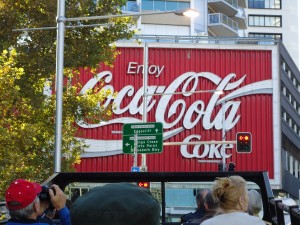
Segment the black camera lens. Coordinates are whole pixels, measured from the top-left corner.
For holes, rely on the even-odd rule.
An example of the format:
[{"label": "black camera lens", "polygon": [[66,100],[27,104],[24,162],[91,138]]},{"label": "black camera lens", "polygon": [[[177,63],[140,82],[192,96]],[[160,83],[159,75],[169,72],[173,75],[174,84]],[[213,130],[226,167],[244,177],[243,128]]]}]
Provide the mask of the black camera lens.
[{"label": "black camera lens", "polygon": [[38,195],[39,199],[43,201],[44,200],[50,201],[50,196],[49,191],[51,188],[55,195],[55,189],[47,186],[42,186],[42,190]]}]

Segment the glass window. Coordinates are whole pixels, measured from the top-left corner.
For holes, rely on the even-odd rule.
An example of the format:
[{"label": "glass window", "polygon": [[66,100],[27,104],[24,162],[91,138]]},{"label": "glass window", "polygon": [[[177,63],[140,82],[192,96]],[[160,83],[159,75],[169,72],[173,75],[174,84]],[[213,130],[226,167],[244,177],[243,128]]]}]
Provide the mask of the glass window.
[{"label": "glass window", "polygon": [[250,26],[254,26],[277,27],[281,27],[281,16],[275,16],[257,15],[249,15],[248,22],[249,20],[248,25]]},{"label": "glass window", "polygon": [[169,10],[174,10],[178,9],[178,2],[172,1],[167,1],[166,4],[166,9]]},{"label": "glass window", "polygon": [[249,37],[262,38],[268,38],[281,39],[282,41],[282,34],[278,33],[249,33],[248,35]]},{"label": "glass window", "polygon": [[267,9],[281,9],[281,0],[248,0],[248,7],[250,8]]},{"label": "glass window", "polygon": [[249,8],[264,8],[264,0],[249,0],[248,2]]},{"label": "glass window", "polygon": [[142,9],[145,10],[157,10],[164,11],[180,9],[190,8],[190,2],[171,1],[163,0],[142,0],[141,5],[142,3]]},{"label": "glass window", "polygon": [[178,9],[183,9],[190,8],[190,3],[188,2],[178,2]]},{"label": "glass window", "polygon": [[153,0],[146,0],[142,1],[142,9],[145,10],[153,10]]},{"label": "glass window", "polygon": [[154,10],[156,10],[165,11],[166,9],[165,1],[158,0],[154,0]]}]

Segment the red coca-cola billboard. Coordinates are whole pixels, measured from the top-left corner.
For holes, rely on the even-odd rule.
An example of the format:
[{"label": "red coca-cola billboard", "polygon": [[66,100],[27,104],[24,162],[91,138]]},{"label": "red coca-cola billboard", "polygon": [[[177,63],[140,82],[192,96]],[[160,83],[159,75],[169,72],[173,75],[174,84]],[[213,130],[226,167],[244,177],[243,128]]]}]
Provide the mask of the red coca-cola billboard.
[{"label": "red coca-cola billboard", "polygon": [[[226,163],[234,162],[238,171],[269,171],[269,176],[273,179],[277,173],[275,169],[277,156],[280,149],[274,136],[279,132],[279,106],[275,106],[278,99],[274,94],[278,87],[278,72],[275,46],[266,47],[234,45],[164,44],[157,43],[148,45],[147,105],[143,103],[144,86],[145,82],[143,72],[145,47],[132,44],[120,44],[117,50],[121,53],[117,58],[113,67],[102,65],[95,78],[89,72],[82,70],[81,79],[84,86],[83,90],[94,87],[100,78],[105,82],[104,88],[118,93],[115,98],[106,99],[106,103],[114,103],[115,107],[112,119],[104,123],[84,125],[78,123],[81,135],[90,146],[82,156],[81,164],[76,167],[77,171],[99,171],[103,172],[130,171],[133,164],[133,156],[122,152],[122,136],[119,132],[125,123],[139,123],[143,121],[143,107],[148,108],[145,117],[147,122],[162,122],[164,130],[164,142],[187,142],[208,141],[212,143],[192,145],[180,145],[164,146],[162,153],[156,154],[147,154],[147,166],[149,172],[210,171],[217,171],[217,161],[222,161],[222,157],[226,157]],[[237,153],[235,144],[216,144],[211,141],[234,141],[238,132],[252,132],[252,151],[248,153]],[[224,94],[220,95],[210,90],[222,90]],[[225,137],[223,130],[225,126]]]}]

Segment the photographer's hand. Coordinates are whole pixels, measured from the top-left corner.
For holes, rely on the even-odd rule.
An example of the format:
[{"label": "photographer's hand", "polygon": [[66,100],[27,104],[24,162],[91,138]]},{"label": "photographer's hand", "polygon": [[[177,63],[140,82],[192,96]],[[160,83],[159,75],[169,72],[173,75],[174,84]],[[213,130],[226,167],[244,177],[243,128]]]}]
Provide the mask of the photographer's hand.
[{"label": "photographer's hand", "polygon": [[[65,207],[66,203],[67,197],[64,193],[59,187],[59,186],[54,184],[50,187],[54,189],[54,191],[51,189],[49,189],[49,193],[51,201],[51,202],[53,206],[57,211]],[[55,194],[54,193],[55,190]]]}]

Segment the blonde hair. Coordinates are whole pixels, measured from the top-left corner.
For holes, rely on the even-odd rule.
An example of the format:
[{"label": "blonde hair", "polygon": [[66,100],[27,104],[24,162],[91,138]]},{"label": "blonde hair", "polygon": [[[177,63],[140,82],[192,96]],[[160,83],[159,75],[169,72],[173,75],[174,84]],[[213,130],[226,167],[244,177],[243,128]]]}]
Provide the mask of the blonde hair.
[{"label": "blonde hair", "polygon": [[247,186],[246,182],[242,177],[238,176],[232,176],[228,177],[216,178],[216,182],[213,188],[213,195],[219,199],[220,203],[220,207],[226,210],[236,209],[236,207],[239,202],[239,200],[241,196],[245,196],[247,193]]}]

